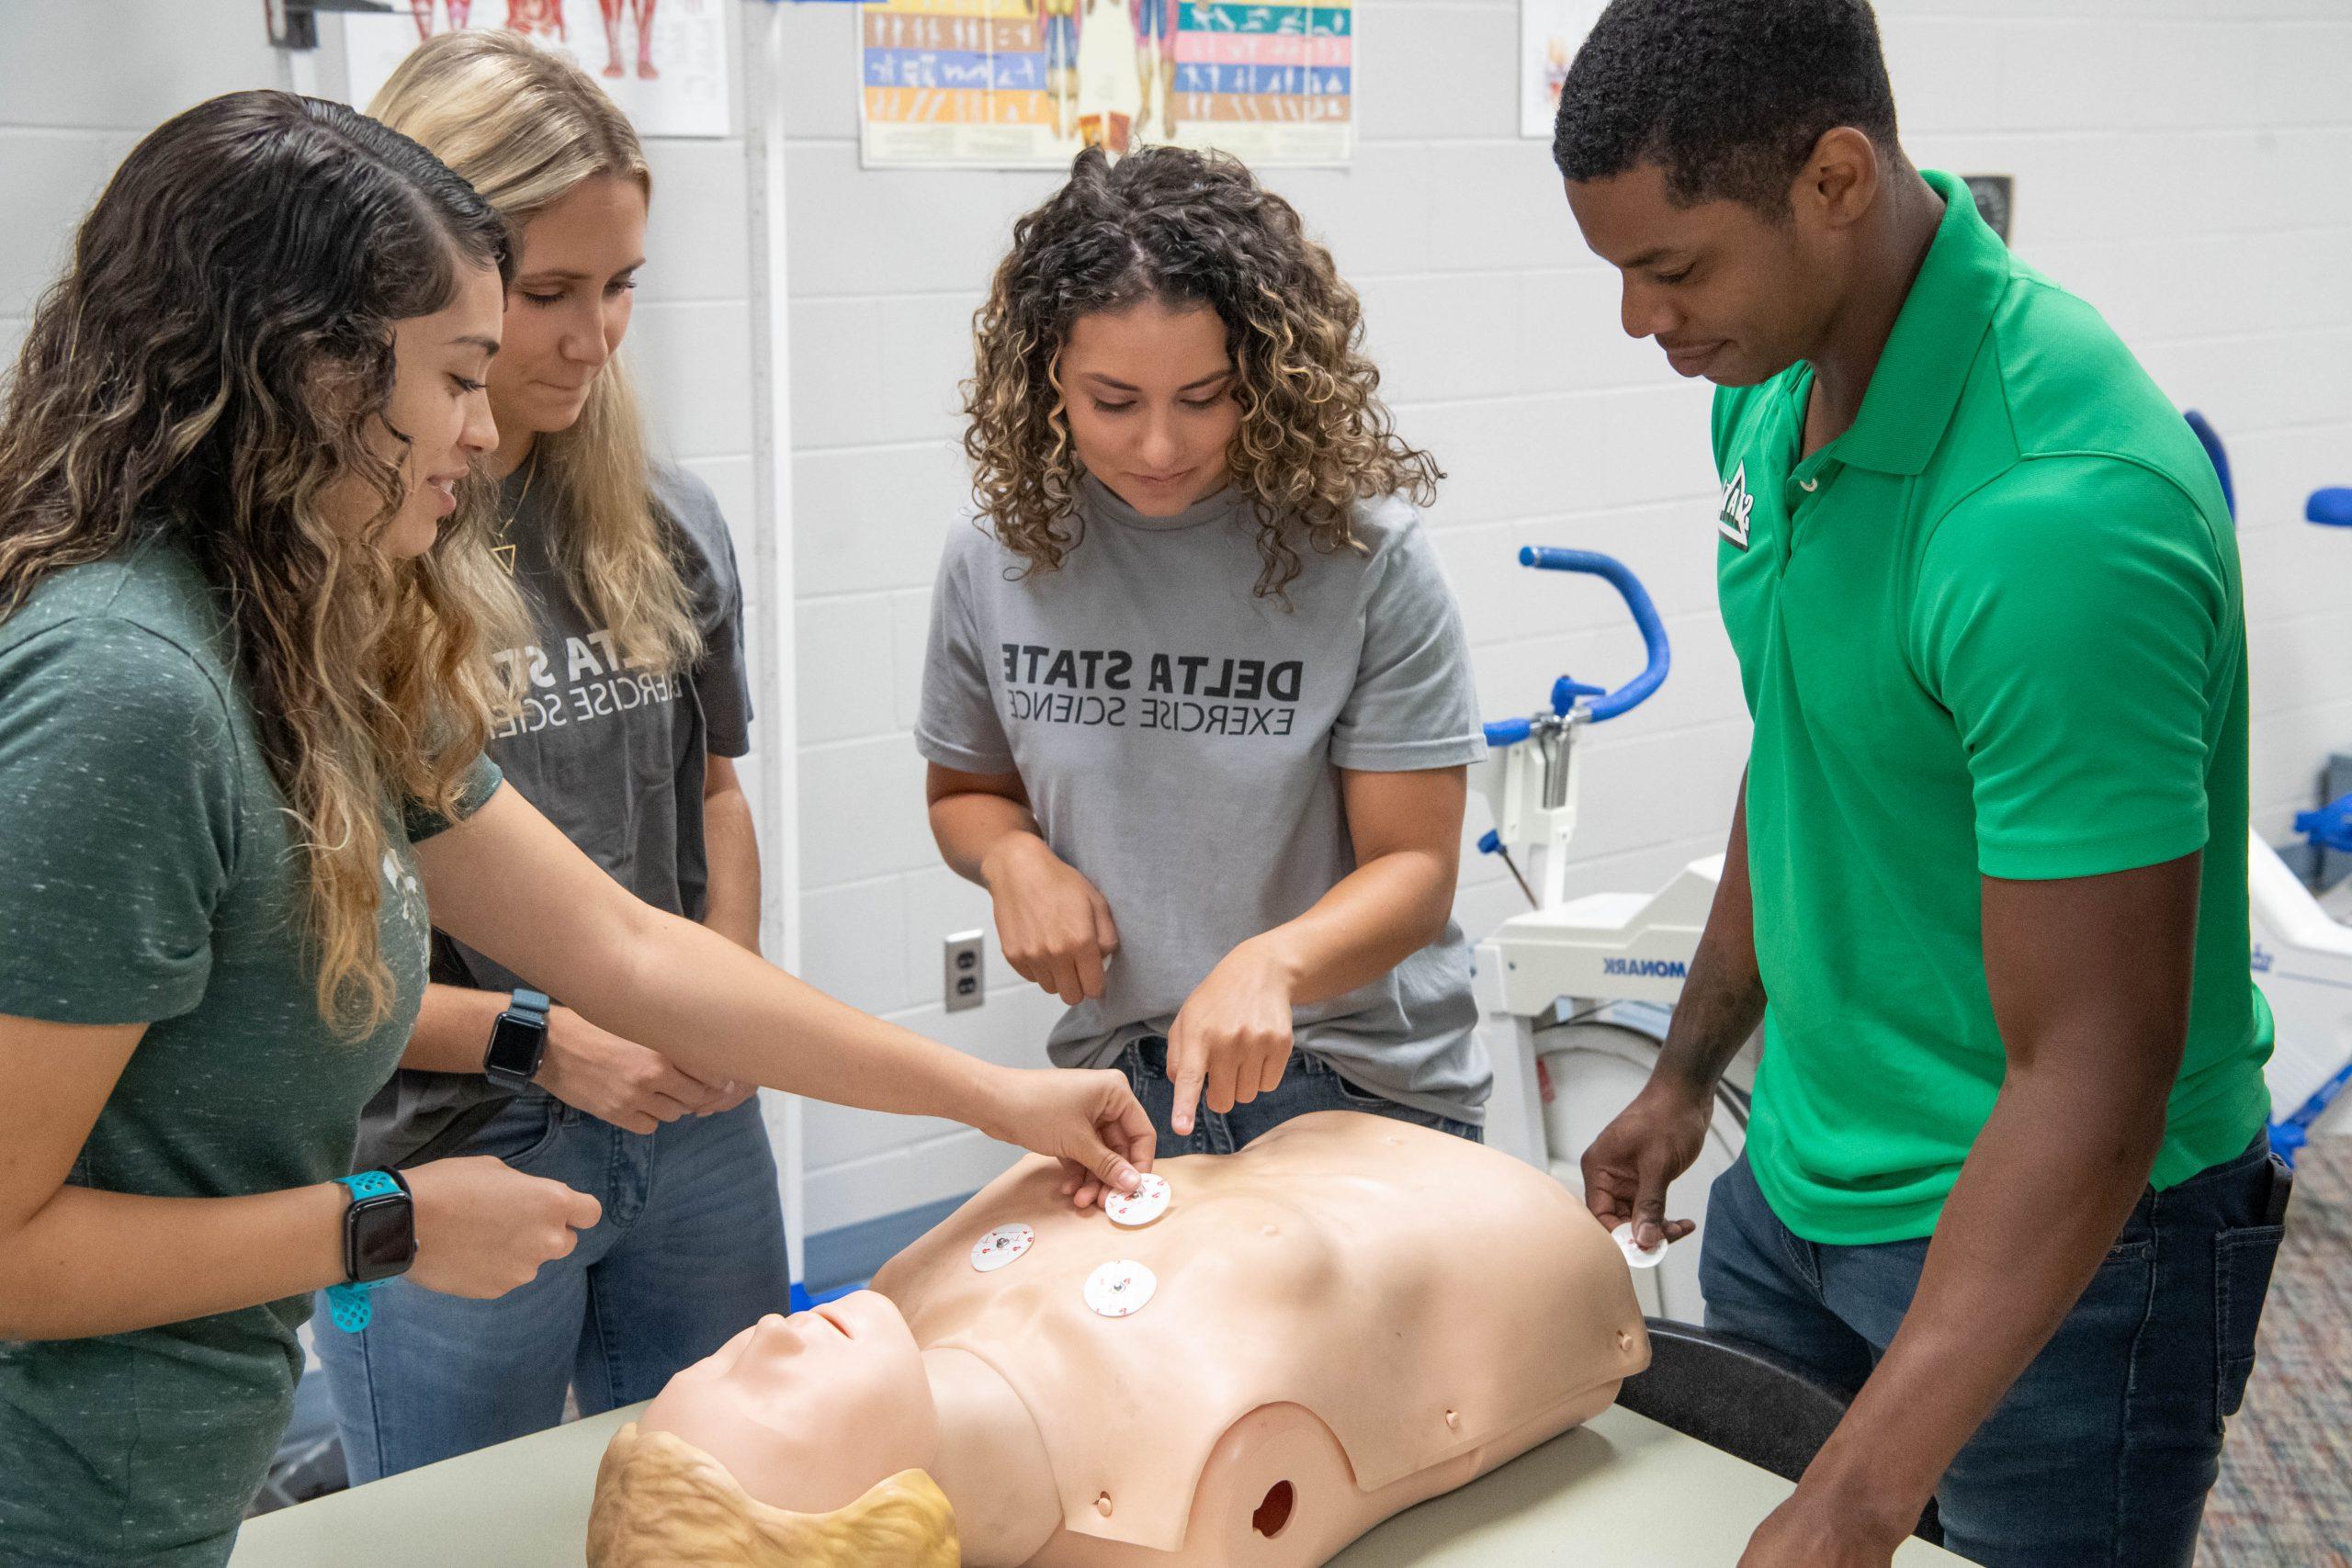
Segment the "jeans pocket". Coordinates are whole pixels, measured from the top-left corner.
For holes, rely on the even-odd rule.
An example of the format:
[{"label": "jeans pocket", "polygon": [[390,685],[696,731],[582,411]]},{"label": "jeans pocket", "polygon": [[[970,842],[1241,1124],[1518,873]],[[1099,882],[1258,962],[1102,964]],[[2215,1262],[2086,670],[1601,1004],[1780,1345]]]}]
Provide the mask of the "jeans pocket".
[{"label": "jeans pocket", "polygon": [[2284,1232],[2284,1224],[2264,1224],[2222,1230],[2215,1235],[2216,1422],[2239,1411],[2255,1361],[2257,1330],[2269,1283]]},{"label": "jeans pocket", "polygon": [[1327,1061],[1307,1053],[1299,1053],[1294,1059],[1295,1069],[1306,1076],[1328,1078],[1332,1086],[1332,1091],[1342,1103],[1374,1111],[1393,1113],[1402,1109],[1396,1101],[1353,1084]]},{"label": "jeans pocket", "polygon": [[520,1166],[542,1155],[555,1140],[562,1123],[557,1102],[551,1095],[534,1091],[513,1100],[469,1139],[459,1154],[496,1157],[512,1166]]}]

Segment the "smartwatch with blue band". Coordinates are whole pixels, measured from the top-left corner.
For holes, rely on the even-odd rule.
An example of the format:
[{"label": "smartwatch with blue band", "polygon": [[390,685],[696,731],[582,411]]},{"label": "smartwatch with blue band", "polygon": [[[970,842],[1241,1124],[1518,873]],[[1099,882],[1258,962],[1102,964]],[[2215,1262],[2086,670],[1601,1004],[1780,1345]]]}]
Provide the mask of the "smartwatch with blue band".
[{"label": "smartwatch with blue band", "polygon": [[355,1333],[366,1328],[373,1314],[368,1292],[407,1271],[414,1258],[416,1249],[412,1197],[404,1182],[396,1173],[376,1170],[336,1179],[351,1192],[352,1201],[345,1215],[344,1243],[345,1282],[329,1287],[325,1293],[332,1321],[343,1331]]},{"label": "smartwatch with blue band", "polygon": [[486,1055],[484,1074],[494,1086],[511,1094],[518,1094],[530,1086],[545,1055],[551,999],[545,994],[525,988],[513,991],[509,1007],[497,1017]]}]

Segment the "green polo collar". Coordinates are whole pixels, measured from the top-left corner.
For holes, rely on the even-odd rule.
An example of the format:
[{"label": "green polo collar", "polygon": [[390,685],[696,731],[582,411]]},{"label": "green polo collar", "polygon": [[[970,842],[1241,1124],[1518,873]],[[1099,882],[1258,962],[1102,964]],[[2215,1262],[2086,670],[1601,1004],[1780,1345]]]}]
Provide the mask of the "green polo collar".
[{"label": "green polo collar", "polygon": [[1817,457],[1892,475],[1915,475],[1922,471],[1944,434],[2001,293],[2009,280],[2011,259],[2005,244],[1982,219],[1963,181],[1938,171],[1922,171],[1924,179],[1945,199],[1945,214],[1872,375],[1855,424]]}]

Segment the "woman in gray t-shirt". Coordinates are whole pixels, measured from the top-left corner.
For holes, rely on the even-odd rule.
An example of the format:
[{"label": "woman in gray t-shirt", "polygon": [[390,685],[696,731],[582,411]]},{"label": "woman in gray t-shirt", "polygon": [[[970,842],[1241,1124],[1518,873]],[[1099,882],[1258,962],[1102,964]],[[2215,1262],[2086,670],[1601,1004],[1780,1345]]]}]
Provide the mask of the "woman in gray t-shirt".
[{"label": "woman in gray t-shirt", "polygon": [[1393,433],[1360,338],[1359,302],[1290,207],[1231,158],[1159,146],[1118,162],[1084,152],[1065,188],[1021,220],[977,323],[978,367],[966,396],[978,522],[952,533],[938,578],[917,744],[929,763],[931,824],[950,866],[989,889],[1006,962],[1070,1006],[1049,1042],[1057,1064],[1126,1069],[1170,1152],[1231,1150],[1293,1114],[1343,1106],[1428,1122],[1475,1137],[1492,1075],[1476,1036],[1468,949],[1451,918],[1468,764],[1484,754],[1463,630],[1415,508],[1432,500],[1438,468]]}]

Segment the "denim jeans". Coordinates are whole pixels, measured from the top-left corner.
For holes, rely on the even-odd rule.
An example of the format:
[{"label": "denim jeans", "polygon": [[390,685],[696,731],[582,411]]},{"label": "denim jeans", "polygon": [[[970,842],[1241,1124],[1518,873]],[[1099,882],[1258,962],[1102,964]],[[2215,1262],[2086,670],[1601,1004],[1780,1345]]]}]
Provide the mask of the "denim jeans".
[{"label": "denim jeans", "polygon": [[674,1372],[712,1352],[763,1314],[788,1312],[788,1269],[775,1166],[757,1098],[724,1114],[683,1118],[649,1134],[631,1134],[531,1089],[505,1108],[460,1152],[498,1156],[518,1170],[562,1182],[599,1199],[605,1213],[569,1257],[545,1265],[532,1282],[492,1301],[457,1298],[398,1280],[372,1292],[373,1322],[358,1335],[341,1333],[319,1312],[317,1339],[354,1483],[395,1473],[558,1425],[571,1388],[584,1416],[652,1397]]},{"label": "denim jeans", "polygon": [[[2256,1329],[2281,1235],[2286,1177],[2260,1136],[2245,1153],[2163,1192],[2145,1192],[2080,1301],[1947,1472],[1936,1495],[1949,1550],[1991,1568],[2189,1568],[2207,1493],[2216,1477],[2225,1417],[2237,1409],[2253,1363]],[[1823,1246],[1800,1239],[1775,1217],[1744,1157],[1712,1186],[1700,1260],[1707,1327],[1770,1347],[1834,1386],[1858,1389],[1892,1341],[1919,1281],[1927,1239],[1867,1246]]]},{"label": "denim jeans", "polygon": [[1157,1131],[1156,1156],[1209,1153],[1229,1155],[1283,1122],[1311,1112],[1341,1110],[1363,1111],[1430,1127],[1475,1142],[1484,1142],[1478,1126],[1394,1102],[1348,1083],[1322,1059],[1308,1053],[1294,1052],[1278,1089],[1222,1114],[1209,1110],[1204,1101],[1196,1108],[1193,1134],[1181,1138],[1171,1129],[1174,1089],[1167,1071],[1167,1044],[1163,1037],[1147,1035],[1130,1043],[1112,1066],[1125,1073]]}]

